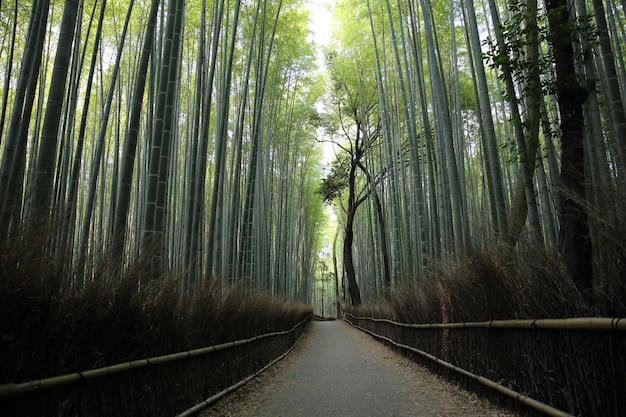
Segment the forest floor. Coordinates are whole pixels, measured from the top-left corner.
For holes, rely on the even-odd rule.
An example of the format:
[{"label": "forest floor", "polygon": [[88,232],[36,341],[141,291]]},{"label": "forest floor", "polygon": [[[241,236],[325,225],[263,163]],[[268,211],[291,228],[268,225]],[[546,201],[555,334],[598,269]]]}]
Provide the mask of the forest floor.
[{"label": "forest floor", "polygon": [[340,321],[313,322],[304,339],[286,358],[237,391],[205,410],[201,417],[226,417],[230,416],[255,417],[316,417],[320,416],[347,417],[419,416],[424,417],[448,416],[453,417],[518,417],[515,413],[500,408],[441,378],[376,341],[370,336]]}]

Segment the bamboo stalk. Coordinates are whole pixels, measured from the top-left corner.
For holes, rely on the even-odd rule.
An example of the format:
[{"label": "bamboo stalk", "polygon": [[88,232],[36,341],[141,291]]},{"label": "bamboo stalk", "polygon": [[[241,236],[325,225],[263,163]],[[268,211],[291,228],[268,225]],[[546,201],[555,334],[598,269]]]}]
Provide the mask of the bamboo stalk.
[{"label": "bamboo stalk", "polygon": [[[392,344],[397,347],[417,353],[447,368],[477,381],[486,386],[537,410],[542,412],[547,415],[555,417],[575,417],[570,414],[534,399],[504,386],[486,378],[473,373],[434,356],[426,352],[408,345],[399,343],[387,337],[380,335],[362,327],[354,324],[345,318],[350,325],[371,335],[374,337]],[[346,312],[346,315],[354,316]]]},{"label": "bamboo stalk", "polygon": [[420,324],[401,323],[386,319],[367,317],[358,317],[346,312],[344,314],[358,320],[366,320],[376,322],[383,322],[402,327],[421,329],[464,328],[490,328],[513,329],[538,329],[561,330],[582,330],[605,331],[626,331],[626,318],[586,317],[558,319],[526,319],[494,320],[478,322],[442,323]]},{"label": "bamboo stalk", "polygon": [[223,350],[250,343],[261,339],[289,334],[296,330],[299,327],[310,320],[311,315],[308,315],[305,319],[295,325],[289,330],[273,332],[260,335],[249,338],[191,350],[149,358],[141,359],[90,370],[52,377],[21,383],[12,383],[0,385],[0,399],[9,398],[20,394],[52,388],[77,382],[81,380],[93,379],[114,374],[144,367],[151,366],[207,354],[217,351]]}]

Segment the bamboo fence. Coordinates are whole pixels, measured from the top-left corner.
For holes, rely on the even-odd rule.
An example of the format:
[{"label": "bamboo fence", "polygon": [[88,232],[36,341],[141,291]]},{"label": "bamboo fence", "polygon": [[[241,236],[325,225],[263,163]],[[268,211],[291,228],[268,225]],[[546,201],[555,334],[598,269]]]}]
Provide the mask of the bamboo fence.
[{"label": "bamboo fence", "polygon": [[33,392],[78,382],[84,380],[93,379],[146,367],[204,355],[219,351],[228,349],[243,345],[249,344],[261,339],[280,336],[292,333],[299,327],[309,322],[311,318],[311,314],[288,330],[272,332],[244,339],[196,349],[149,358],[141,359],[113,365],[64,375],[46,378],[20,383],[12,383],[0,385],[0,400],[9,398],[29,392]]},{"label": "bamboo fence", "polygon": [[344,320],[352,326],[361,330],[378,339],[383,340],[399,348],[416,353],[440,365],[459,373],[547,415],[555,417],[573,417],[572,415],[509,388],[494,381],[459,367],[417,348],[401,343],[350,322],[349,318],[374,322],[382,322],[400,327],[419,329],[482,328],[517,329],[581,330],[594,331],[626,331],[626,318],[618,318],[587,317],[577,318],[553,319],[503,320],[495,320],[479,322],[422,324],[399,323],[392,320],[368,317],[360,317],[344,312]]},{"label": "bamboo fence", "polygon": [[199,403],[185,411],[177,415],[176,417],[188,417],[196,414],[205,408],[216,402],[225,396],[241,387],[281,360],[295,348],[305,335],[305,332],[302,333],[296,342],[284,353],[269,363],[260,370],[227,388],[207,399]]},{"label": "bamboo fence", "polygon": [[520,329],[539,329],[562,330],[586,330],[609,331],[626,331],[626,318],[584,317],[576,318],[554,319],[527,319],[495,320],[476,322],[418,324],[402,323],[387,319],[355,316],[346,312],[343,314],[358,320],[366,320],[376,322],[385,322],[400,327],[420,329],[483,328]]}]

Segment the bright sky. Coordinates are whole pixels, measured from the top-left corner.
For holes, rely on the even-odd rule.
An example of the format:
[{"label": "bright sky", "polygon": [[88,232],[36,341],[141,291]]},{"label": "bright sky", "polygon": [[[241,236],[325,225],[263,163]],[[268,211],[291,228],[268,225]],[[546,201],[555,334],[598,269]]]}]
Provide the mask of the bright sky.
[{"label": "bright sky", "polygon": [[[309,28],[312,33],[312,39],[317,46],[320,47],[317,51],[317,60],[321,71],[325,71],[324,62],[324,55],[321,47],[329,44],[331,32],[332,8],[333,4],[333,0],[308,0],[307,7],[311,12],[311,19],[309,23]],[[335,155],[334,149],[332,143],[324,143],[323,147],[324,152],[323,163],[328,164],[334,159]],[[324,110],[318,107],[319,112]]]},{"label": "bright sky", "polygon": [[330,22],[332,18],[332,14],[331,10],[332,2],[331,0],[308,0],[307,8],[311,11],[310,29],[313,33],[313,38],[318,45],[325,45],[329,43],[330,39]]},{"label": "bright sky", "polygon": [[[309,23],[309,27],[312,33],[313,40],[319,47],[328,45],[330,41],[331,30],[332,10],[333,0],[308,0],[307,7],[311,12],[311,19]],[[323,163],[329,165],[331,161],[335,158],[334,146],[330,143],[323,143]],[[327,225],[330,231],[336,227],[337,218],[331,206],[327,204],[326,211],[328,220]],[[323,252],[328,253],[332,253],[332,248],[330,238],[333,232],[327,231],[326,241],[324,246]],[[325,71],[324,61],[324,57],[321,47],[317,52],[317,59],[320,70]]]}]

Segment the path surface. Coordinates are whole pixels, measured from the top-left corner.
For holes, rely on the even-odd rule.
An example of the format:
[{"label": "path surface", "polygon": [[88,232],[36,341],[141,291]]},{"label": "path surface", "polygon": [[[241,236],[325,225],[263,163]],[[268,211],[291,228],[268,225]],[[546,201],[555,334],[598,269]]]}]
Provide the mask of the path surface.
[{"label": "path surface", "polygon": [[411,362],[359,331],[340,321],[313,322],[307,336],[289,356],[256,380],[210,408],[201,416],[206,417],[235,416],[278,417],[316,417],[331,416],[335,417],[432,416],[514,416],[510,412],[501,410],[465,391],[440,379],[418,365]]}]

